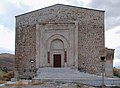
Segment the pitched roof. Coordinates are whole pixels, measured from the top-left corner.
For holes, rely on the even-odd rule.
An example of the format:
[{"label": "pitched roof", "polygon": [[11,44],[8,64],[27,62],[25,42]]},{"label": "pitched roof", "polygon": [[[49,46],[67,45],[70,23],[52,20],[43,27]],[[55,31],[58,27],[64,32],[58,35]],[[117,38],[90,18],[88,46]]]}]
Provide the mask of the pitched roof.
[{"label": "pitched roof", "polygon": [[15,16],[16,17],[27,14],[38,11],[44,9],[49,8],[55,6],[65,6],[70,7],[79,8],[91,10],[103,12],[106,12],[103,10],[99,10],[90,8],[86,8],[82,7],[74,6],[62,4],[57,4],[50,6],[46,7],[36,10],[25,13]]}]

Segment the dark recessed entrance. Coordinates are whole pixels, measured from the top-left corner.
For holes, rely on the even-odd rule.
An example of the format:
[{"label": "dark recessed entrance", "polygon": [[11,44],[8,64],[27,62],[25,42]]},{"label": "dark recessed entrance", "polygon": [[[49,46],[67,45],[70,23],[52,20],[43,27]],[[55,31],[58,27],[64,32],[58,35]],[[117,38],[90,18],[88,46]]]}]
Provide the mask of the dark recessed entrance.
[{"label": "dark recessed entrance", "polygon": [[53,58],[54,57],[53,61],[54,59],[53,63],[54,61],[54,67],[61,67],[61,54],[54,54]]}]

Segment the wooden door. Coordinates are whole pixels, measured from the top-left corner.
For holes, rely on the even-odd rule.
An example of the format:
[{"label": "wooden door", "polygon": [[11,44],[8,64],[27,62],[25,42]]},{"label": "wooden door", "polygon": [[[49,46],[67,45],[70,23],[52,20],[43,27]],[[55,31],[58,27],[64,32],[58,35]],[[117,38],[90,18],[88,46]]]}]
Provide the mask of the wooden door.
[{"label": "wooden door", "polygon": [[61,67],[61,54],[54,54],[54,67]]}]

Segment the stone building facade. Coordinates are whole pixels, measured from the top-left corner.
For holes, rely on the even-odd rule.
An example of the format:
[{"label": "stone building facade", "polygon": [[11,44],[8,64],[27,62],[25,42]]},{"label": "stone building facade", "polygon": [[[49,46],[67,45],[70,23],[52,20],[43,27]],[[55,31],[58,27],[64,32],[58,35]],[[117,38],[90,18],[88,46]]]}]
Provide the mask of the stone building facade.
[{"label": "stone building facade", "polygon": [[16,35],[15,62],[16,70],[18,70],[20,75],[31,73],[31,68],[36,69],[34,68],[47,67],[64,67],[77,68],[78,70],[94,74],[96,74],[100,75],[101,73],[101,57],[105,56],[105,70],[106,76],[112,76],[112,68],[113,62],[114,50],[105,48],[104,31],[104,11],[85,8],[71,6],[59,4],[57,4],[52,6],[41,9],[16,16]]}]

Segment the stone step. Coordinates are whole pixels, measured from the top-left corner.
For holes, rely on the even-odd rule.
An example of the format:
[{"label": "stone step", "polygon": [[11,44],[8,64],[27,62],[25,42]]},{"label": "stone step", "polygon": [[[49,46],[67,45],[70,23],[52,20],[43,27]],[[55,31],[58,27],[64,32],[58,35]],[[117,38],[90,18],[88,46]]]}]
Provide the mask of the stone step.
[{"label": "stone step", "polygon": [[[99,86],[102,84],[102,76],[98,76],[93,74],[83,73],[85,72],[79,72],[78,70],[69,68],[53,68],[48,67],[44,68],[39,68],[37,72],[37,77],[34,78],[34,80],[50,81],[55,81],[70,82],[77,82],[90,85]],[[120,83],[120,79],[114,78],[110,78],[104,77],[105,83],[105,85],[119,85]]]},{"label": "stone step", "polygon": [[79,70],[68,68],[40,68],[37,73],[38,75],[38,77],[77,77],[81,78],[84,77],[96,77],[94,76],[98,77],[98,76],[91,74],[93,75],[91,75],[87,73],[77,71]]}]

